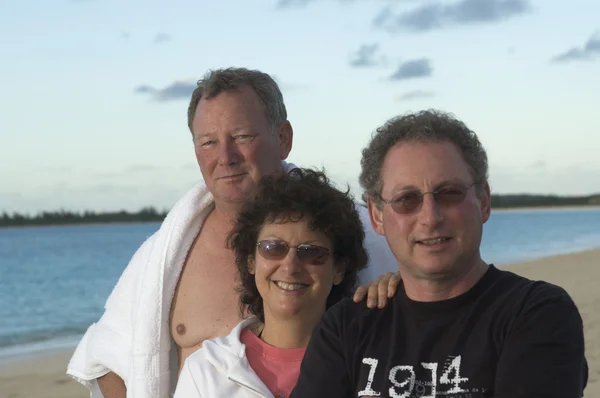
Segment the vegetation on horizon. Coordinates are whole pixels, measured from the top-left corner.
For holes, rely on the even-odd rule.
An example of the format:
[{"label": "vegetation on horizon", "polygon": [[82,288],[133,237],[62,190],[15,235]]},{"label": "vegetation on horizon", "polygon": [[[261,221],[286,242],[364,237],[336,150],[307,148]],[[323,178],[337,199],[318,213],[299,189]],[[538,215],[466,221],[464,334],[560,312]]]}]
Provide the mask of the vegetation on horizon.
[{"label": "vegetation on horizon", "polygon": [[[92,211],[76,212],[63,210],[51,212],[46,211],[33,215],[15,213],[9,214],[5,211],[0,217],[0,227],[19,226],[60,225],[95,223],[120,223],[143,222],[161,222],[166,217],[167,211],[159,211],[152,207],[146,207],[136,212],[130,212],[123,210],[116,212],[96,212]],[[494,195],[492,197],[492,208],[520,208],[553,207],[580,206],[600,205],[600,194],[580,196],[536,195],[528,194]]]},{"label": "vegetation on horizon", "polygon": [[520,194],[506,194],[500,195],[496,194],[492,194],[492,208],[516,208],[539,207],[584,206],[600,205],[600,193],[598,194],[583,196],[570,196],[548,195]]},{"label": "vegetation on horizon", "polygon": [[22,214],[18,213],[9,214],[5,212],[0,216],[0,227],[5,226],[24,226],[57,225],[97,223],[119,223],[142,222],[160,222],[166,217],[167,211],[160,212],[153,207],[146,207],[136,212],[130,212],[123,210],[116,212],[97,212],[91,211],[79,212],[75,212],[63,210],[51,212],[47,211],[42,212],[35,215]]}]

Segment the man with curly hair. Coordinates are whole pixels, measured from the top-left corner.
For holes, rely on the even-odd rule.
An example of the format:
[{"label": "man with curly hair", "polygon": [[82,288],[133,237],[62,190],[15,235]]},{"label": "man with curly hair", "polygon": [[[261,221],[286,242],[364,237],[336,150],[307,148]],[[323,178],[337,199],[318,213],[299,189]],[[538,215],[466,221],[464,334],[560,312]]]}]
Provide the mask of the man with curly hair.
[{"label": "man with curly hair", "polygon": [[384,236],[398,261],[402,281],[397,293],[382,310],[370,309],[360,303],[344,301],[330,310],[316,328],[306,352],[298,384],[292,394],[293,398],[321,397],[334,398],[350,397],[547,398],[580,398],[587,383],[588,369],[584,353],[584,339],[582,319],[574,303],[564,289],[546,282],[529,280],[485,262],[480,253],[483,225],[490,216],[490,193],[486,152],[473,131],[451,115],[436,111],[425,111],[393,118],[379,128],[363,152],[361,180],[368,203],[371,221],[376,232]]}]

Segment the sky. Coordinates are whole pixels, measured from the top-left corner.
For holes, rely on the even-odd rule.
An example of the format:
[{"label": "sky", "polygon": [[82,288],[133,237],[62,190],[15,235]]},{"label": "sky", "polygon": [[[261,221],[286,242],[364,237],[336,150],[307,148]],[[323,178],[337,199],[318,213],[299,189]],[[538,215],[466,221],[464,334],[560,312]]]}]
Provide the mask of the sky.
[{"label": "sky", "polygon": [[34,213],[44,210],[137,210],[147,205],[167,210],[201,177],[186,120],[187,105],[196,82],[210,69],[240,65],[270,73],[281,86],[294,132],[294,145],[288,161],[304,167],[324,168],[340,188],[350,185],[358,197],[361,149],[367,144],[373,131],[388,119],[399,114],[433,108],[452,113],[476,132],[488,152],[492,193],[547,193],[569,195],[600,193],[600,3],[596,0],[299,0],[127,0],[0,0],[0,211]]}]

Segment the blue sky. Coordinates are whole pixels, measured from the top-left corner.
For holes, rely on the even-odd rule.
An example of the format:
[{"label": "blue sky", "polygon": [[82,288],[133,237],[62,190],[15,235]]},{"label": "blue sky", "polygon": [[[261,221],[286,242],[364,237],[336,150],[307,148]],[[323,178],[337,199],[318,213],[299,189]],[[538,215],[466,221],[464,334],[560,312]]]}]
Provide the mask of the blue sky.
[{"label": "blue sky", "polygon": [[357,188],[360,154],[374,129],[391,116],[433,107],[454,113],[476,131],[489,153],[492,190],[497,193],[532,192],[536,193],[587,194],[600,191],[600,2],[593,0],[357,0],[223,0],[215,1],[165,0],[42,0],[16,1],[0,0],[0,88],[0,210],[30,212],[59,209],[134,210],[147,205],[168,208],[200,177],[186,120],[187,105],[193,84],[210,68],[234,66],[255,67],[271,74],[280,82],[296,138],[289,160],[302,166],[325,167],[336,182]]}]

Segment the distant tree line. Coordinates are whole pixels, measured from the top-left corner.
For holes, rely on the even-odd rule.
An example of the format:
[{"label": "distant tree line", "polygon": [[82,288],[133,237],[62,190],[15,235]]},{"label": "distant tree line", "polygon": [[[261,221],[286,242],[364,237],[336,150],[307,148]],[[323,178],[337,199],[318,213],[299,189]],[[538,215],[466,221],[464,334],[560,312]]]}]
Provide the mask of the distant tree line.
[{"label": "distant tree line", "polygon": [[[60,225],[94,223],[120,223],[143,222],[162,222],[166,216],[167,211],[159,211],[152,207],[146,207],[136,212],[130,212],[123,210],[116,212],[96,212],[92,211],[76,212],[63,210],[51,212],[46,211],[33,215],[15,213],[9,214],[5,211],[0,217],[0,227],[15,226]],[[492,195],[492,208],[522,208],[545,207],[578,206],[600,205],[600,194],[585,196],[570,196],[518,194],[514,195]]]},{"label": "distant tree line", "polygon": [[569,196],[547,195],[518,194],[504,195],[494,195],[493,193],[491,202],[493,208],[512,208],[535,207],[585,206],[588,205],[600,205],[600,194],[584,196]]},{"label": "distant tree line", "polygon": [[124,210],[116,212],[96,212],[92,211],[76,212],[63,210],[51,212],[46,211],[33,215],[15,213],[9,214],[5,211],[0,217],[0,226],[60,225],[96,223],[120,223],[143,222],[158,222],[163,221],[167,213],[166,211],[159,211],[152,207],[146,207],[136,212],[128,212]]}]

